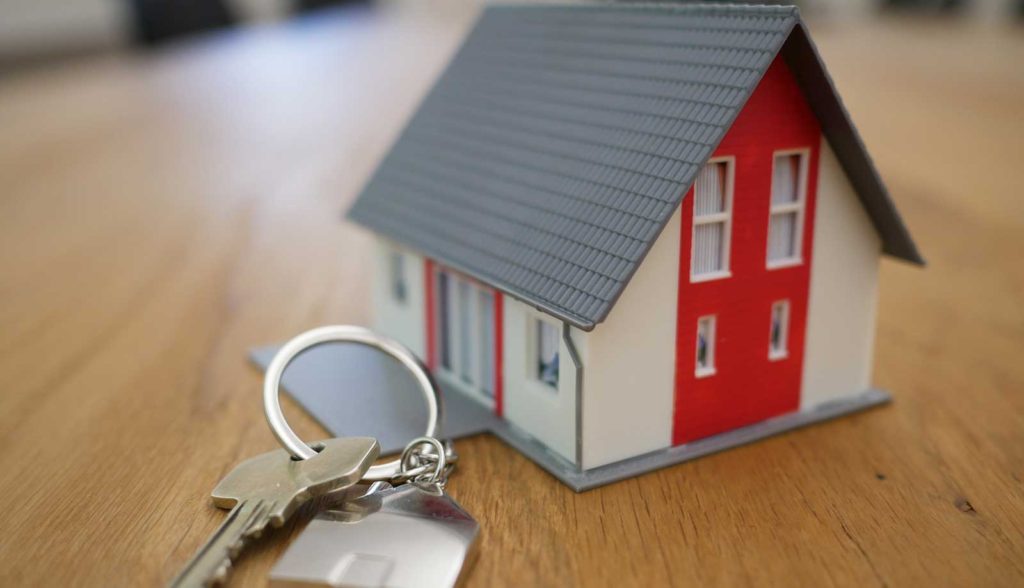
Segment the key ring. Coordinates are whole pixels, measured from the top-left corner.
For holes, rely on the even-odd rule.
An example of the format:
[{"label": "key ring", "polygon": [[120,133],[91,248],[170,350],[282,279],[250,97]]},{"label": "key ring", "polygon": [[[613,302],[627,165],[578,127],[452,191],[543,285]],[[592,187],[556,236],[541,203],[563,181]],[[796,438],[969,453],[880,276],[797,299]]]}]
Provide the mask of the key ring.
[{"label": "key ring", "polygon": [[[334,342],[348,342],[362,344],[386,353],[397,360],[412,374],[424,395],[427,404],[428,420],[425,436],[434,438],[438,436],[443,415],[443,404],[439,388],[426,366],[410,351],[398,342],[358,326],[337,325],[316,328],[298,335],[283,346],[275,355],[266,372],[263,391],[265,415],[269,425],[276,438],[293,457],[300,459],[310,459],[318,453],[299,438],[287,422],[281,409],[279,394],[280,381],[287,366],[300,354],[318,345]],[[402,471],[401,458],[392,461],[372,466],[361,479],[369,481],[391,480]]]}]

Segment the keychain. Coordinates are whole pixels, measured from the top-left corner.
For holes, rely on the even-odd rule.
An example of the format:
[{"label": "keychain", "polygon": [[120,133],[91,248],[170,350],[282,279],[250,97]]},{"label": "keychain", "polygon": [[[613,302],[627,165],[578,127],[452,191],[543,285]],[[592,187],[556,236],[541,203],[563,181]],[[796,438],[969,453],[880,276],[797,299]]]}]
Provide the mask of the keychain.
[{"label": "keychain", "polygon": [[[332,499],[333,510],[316,518],[274,570],[274,582],[280,586],[426,586],[449,587],[455,584],[480,527],[443,489],[458,456],[437,439],[444,410],[439,388],[422,362],[402,345],[360,327],[328,326],[305,332],[284,345],[269,366],[264,385],[264,405],[267,422],[284,449],[255,456],[237,465],[212,491],[214,505],[231,511],[219,527],[170,583],[171,588],[196,588],[224,583],[234,561],[252,540],[281,525],[305,502],[322,494]],[[412,441],[398,460],[370,466],[379,454],[379,444],[372,438],[337,438],[311,446],[302,441],[287,424],[280,407],[279,386],[284,370],[295,357],[315,346],[330,342],[350,342],[368,345],[395,358],[412,373],[427,402],[428,422],[425,436]]]},{"label": "keychain", "polygon": [[317,516],[306,528],[271,571],[271,585],[280,588],[298,586],[422,587],[426,588],[455,586],[471,555],[480,525],[443,490],[451,463],[446,460],[446,448],[434,438],[424,437],[412,441],[403,452],[397,487],[387,482],[377,482],[361,491],[348,491],[345,497]]},{"label": "keychain", "polygon": [[368,345],[391,355],[413,374],[428,403],[428,424],[425,436],[410,441],[399,459],[370,467],[361,479],[370,485],[359,485],[332,496],[326,510],[316,516],[270,572],[273,586],[376,587],[405,587],[444,588],[454,586],[471,556],[480,525],[445,492],[445,484],[458,458],[450,446],[438,440],[443,414],[443,403],[439,388],[424,364],[400,344],[363,329],[351,327],[324,327],[299,335],[281,348],[267,369],[264,391],[264,405],[267,419],[277,439],[297,459],[309,459],[317,454],[292,431],[281,412],[278,389],[284,370],[296,356],[317,345],[330,342],[354,342]]}]

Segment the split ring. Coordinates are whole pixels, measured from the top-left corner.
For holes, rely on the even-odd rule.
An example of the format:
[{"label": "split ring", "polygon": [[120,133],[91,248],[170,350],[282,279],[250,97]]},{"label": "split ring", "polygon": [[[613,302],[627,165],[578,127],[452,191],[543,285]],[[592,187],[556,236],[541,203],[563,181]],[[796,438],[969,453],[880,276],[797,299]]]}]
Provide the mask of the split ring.
[{"label": "split ring", "polygon": [[[406,446],[399,459],[402,476],[415,480],[421,475],[429,473],[430,477],[426,481],[430,483],[438,483],[443,476],[447,476],[448,461],[447,450],[443,443],[434,437],[426,436],[414,439]],[[432,447],[436,454],[436,463],[430,466],[418,465],[416,458],[416,452],[419,447],[425,445]]]},{"label": "split ring", "polygon": [[[299,459],[310,459],[318,453],[297,436],[286,420],[281,409],[279,394],[280,381],[287,366],[298,356],[309,349],[325,343],[346,342],[362,344],[383,352],[398,360],[413,375],[426,401],[428,417],[425,435],[434,438],[438,436],[443,415],[443,403],[438,385],[422,361],[400,343],[361,327],[341,325],[316,328],[298,335],[283,346],[275,355],[266,372],[263,391],[265,415],[268,423],[276,438],[290,454]],[[402,470],[401,458],[389,462],[372,466],[361,479],[368,481],[390,480]]]}]

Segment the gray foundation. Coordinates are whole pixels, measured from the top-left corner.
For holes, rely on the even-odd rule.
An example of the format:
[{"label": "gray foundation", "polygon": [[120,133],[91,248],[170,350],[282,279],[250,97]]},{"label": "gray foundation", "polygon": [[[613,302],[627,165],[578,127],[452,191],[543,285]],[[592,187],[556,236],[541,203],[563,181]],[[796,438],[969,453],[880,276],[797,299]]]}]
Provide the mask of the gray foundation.
[{"label": "gray foundation", "polygon": [[[352,345],[325,345],[310,350],[295,360],[286,372],[282,382],[285,389],[302,407],[333,435],[368,435],[378,438],[384,455],[399,452],[409,440],[422,434],[426,418],[426,407],[412,379],[397,362],[368,348]],[[573,463],[554,453],[513,425],[496,417],[482,405],[456,391],[445,391],[444,437],[455,439],[489,431],[528,457],[559,480],[579,492],[755,441],[790,430],[867,409],[891,401],[889,394],[878,389],[870,389],[860,394],[817,407],[813,410],[788,414],[683,445],[671,447],[585,471],[578,470]],[[253,350],[249,358],[262,369],[266,368],[278,346],[268,346]]]}]

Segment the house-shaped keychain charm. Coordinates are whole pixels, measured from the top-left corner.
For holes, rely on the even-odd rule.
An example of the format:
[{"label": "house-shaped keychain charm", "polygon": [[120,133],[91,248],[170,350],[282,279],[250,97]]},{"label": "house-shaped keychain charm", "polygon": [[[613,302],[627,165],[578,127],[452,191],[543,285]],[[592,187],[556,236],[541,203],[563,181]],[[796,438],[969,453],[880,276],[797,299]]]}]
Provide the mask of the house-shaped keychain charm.
[{"label": "house-shaped keychain charm", "polygon": [[889,395],[870,386],[880,256],[886,254],[918,265],[924,262],[885,189],[794,6],[624,4],[489,7],[351,208],[348,218],[377,233],[376,274],[372,293],[376,329],[402,342],[427,360],[452,402],[465,400],[486,411],[493,431],[578,491],[883,402]]},{"label": "house-shaped keychain charm", "polygon": [[479,530],[479,524],[441,489],[433,485],[410,483],[395,488],[383,482],[369,488],[361,487],[352,490],[332,508],[320,513],[306,528],[271,571],[271,586],[275,588],[352,587],[396,587],[447,588],[455,585],[471,565],[476,553],[475,544]]}]

